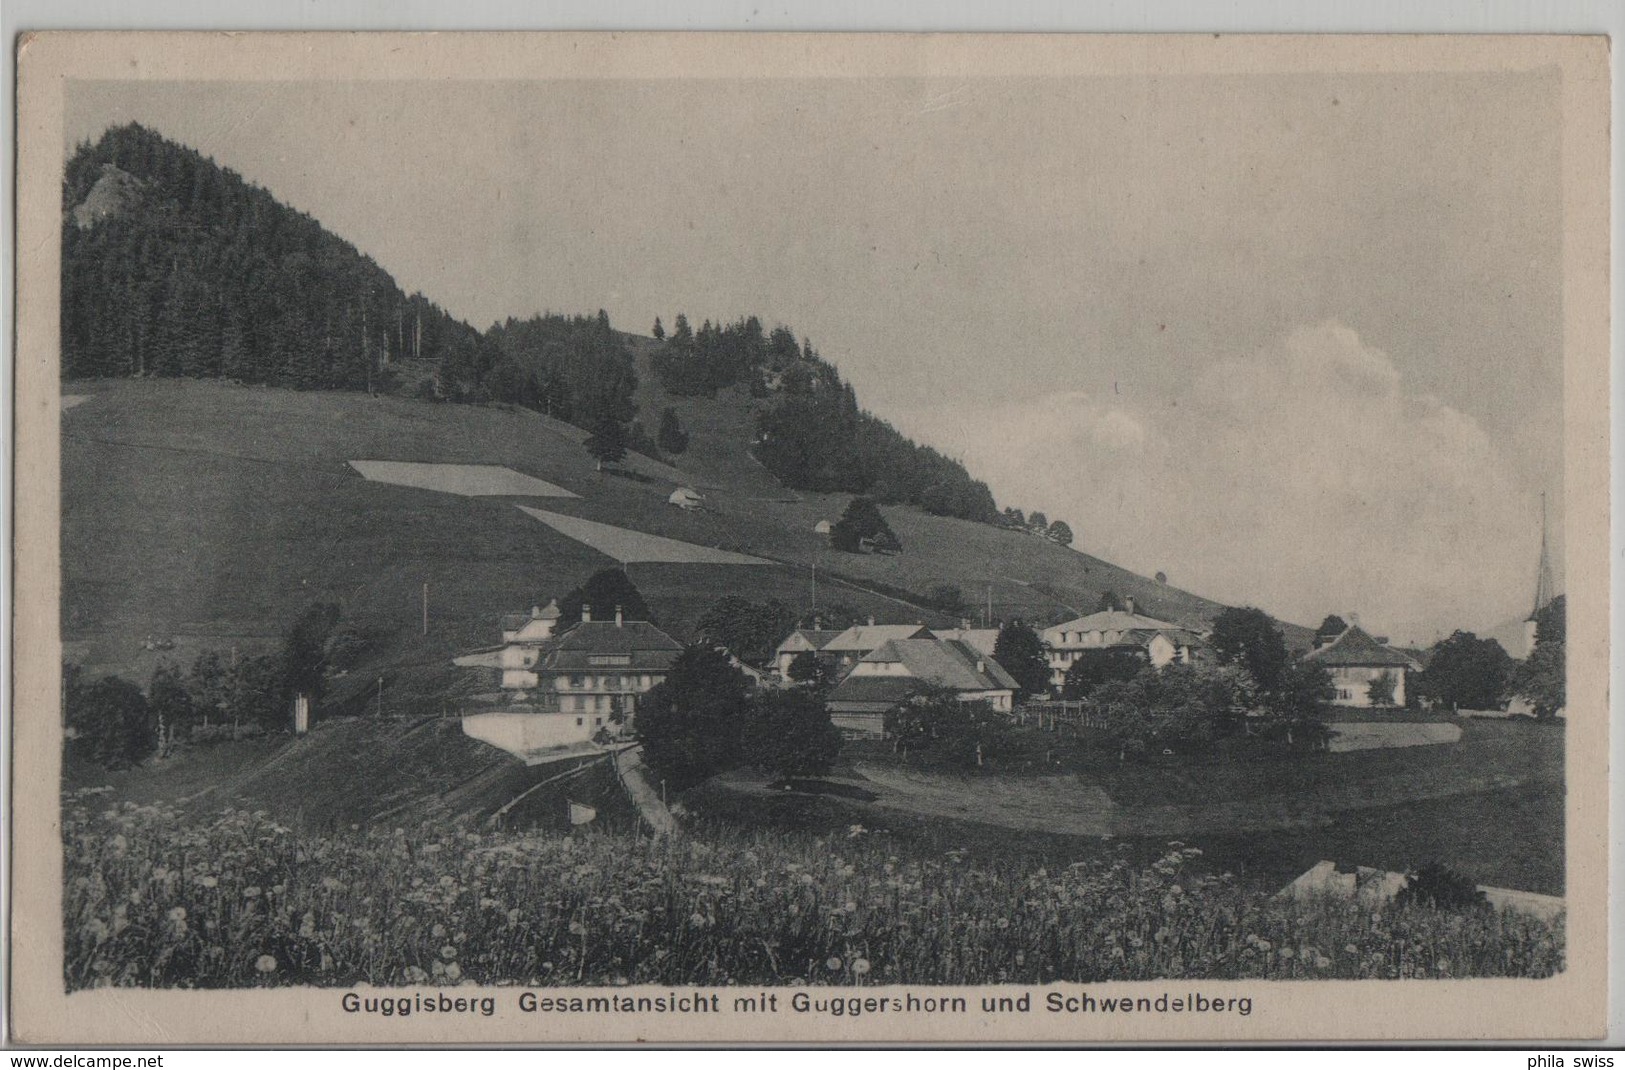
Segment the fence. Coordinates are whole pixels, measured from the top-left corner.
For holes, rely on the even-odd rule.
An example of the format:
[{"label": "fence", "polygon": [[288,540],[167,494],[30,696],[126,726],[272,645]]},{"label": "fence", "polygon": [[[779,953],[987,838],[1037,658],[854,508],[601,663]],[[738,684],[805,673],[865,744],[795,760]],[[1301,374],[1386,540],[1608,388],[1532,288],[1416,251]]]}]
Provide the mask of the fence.
[{"label": "fence", "polygon": [[1061,727],[1100,729],[1106,727],[1106,722],[1088,703],[1081,701],[1050,700],[1025,703],[1014,711],[1013,717],[1017,724],[1024,726],[1030,725],[1054,732]]}]

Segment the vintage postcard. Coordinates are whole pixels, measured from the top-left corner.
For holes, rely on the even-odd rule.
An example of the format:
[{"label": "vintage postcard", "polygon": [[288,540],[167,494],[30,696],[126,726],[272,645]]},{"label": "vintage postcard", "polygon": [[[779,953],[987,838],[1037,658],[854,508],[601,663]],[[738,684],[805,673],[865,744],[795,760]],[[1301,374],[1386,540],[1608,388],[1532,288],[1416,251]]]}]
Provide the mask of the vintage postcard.
[{"label": "vintage postcard", "polygon": [[16,1041],[42,1044],[1099,1043],[1591,1038],[1605,1031],[1608,729],[1608,44],[1601,38],[607,34],[60,34],[21,40],[10,1012]]}]

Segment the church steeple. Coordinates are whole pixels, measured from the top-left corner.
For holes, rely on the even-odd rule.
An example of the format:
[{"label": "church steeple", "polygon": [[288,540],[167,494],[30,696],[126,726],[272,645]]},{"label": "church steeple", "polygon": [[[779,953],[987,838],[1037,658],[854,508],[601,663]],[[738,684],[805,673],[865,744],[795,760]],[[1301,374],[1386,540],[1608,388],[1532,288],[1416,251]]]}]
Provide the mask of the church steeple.
[{"label": "church steeple", "polygon": [[1526,654],[1534,649],[1538,627],[1537,619],[1540,613],[1557,595],[1550,560],[1546,505],[1546,494],[1542,492],[1542,536],[1536,586],[1532,609],[1524,624],[1526,644]]},{"label": "church steeple", "polygon": [[1532,608],[1528,620],[1533,622],[1538,614],[1556,595],[1555,586],[1549,556],[1549,548],[1546,503],[1546,496],[1543,491],[1541,498],[1542,502],[1542,534],[1536,586]]}]

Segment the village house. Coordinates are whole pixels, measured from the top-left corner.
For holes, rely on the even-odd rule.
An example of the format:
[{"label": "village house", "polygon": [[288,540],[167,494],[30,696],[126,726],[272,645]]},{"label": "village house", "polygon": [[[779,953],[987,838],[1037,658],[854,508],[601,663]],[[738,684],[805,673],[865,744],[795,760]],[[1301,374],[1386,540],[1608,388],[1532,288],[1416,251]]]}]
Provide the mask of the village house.
[{"label": "village house", "polygon": [[[1420,665],[1411,657],[1386,645],[1384,640],[1372,637],[1357,625],[1352,625],[1335,638],[1306,653],[1301,660],[1325,667],[1330,673],[1335,691],[1332,704],[1347,707],[1369,707],[1375,705],[1405,706],[1407,674],[1420,671]],[[1371,696],[1371,684],[1385,675],[1393,684],[1390,701],[1374,703]]]},{"label": "village house", "polygon": [[774,659],[774,669],[781,679],[788,680],[790,666],[796,657],[805,652],[821,655],[830,641],[843,634],[842,630],[815,629],[796,629],[780,643],[776,649]]},{"label": "village house", "polygon": [[583,607],[581,622],[556,635],[550,633],[559,616],[556,604],[533,612],[529,616],[511,615],[503,619],[504,646],[466,654],[453,660],[459,666],[499,668],[503,689],[510,697],[502,708],[463,717],[465,733],[518,754],[591,741],[603,733],[622,733],[630,727],[639,697],[664,680],[682,646],[651,622],[626,620],[618,606],[613,620],[593,621],[590,607]]},{"label": "village house", "polygon": [[931,633],[933,637],[944,640],[964,642],[988,657],[993,657],[999,634],[998,628],[973,628],[968,620],[964,620],[958,629],[933,629]]},{"label": "village house", "polygon": [[555,599],[543,607],[535,606],[527,613],[507,613],[500,618],[501,645],[479,649],[454,657],[454,664],[460,667],[487,668],[496,670],[500,687],[512,690],[534,687],[536,682],[534,670],[542,648],[554,638],[560,616],[559,608]]},{"label": "village house", "polygon": [[866,624],[850,626],[824,645],[822,653],[830,662],[837,674],[844,675],[863,657],[889,641],[932,637],[930,631],[922,624],[877,624],[871,616]]},{"label": "village house", "polygon": [[996,661],[965,642],[928,636],[888,639],[856,661],[847,677],[831,693],[826,703],[834,725],[848,735],[882,738],[886,713],[906,701],[924,685],[951,690],[960,701],[986,701],[996,712],[1011,712],[1018,683]]},{"label": "village house", "polygon": [[668,499],[669,504],[676,506],[686,511],[691,511],[703,508],[705,498],[696,491],[687,487],[679,487],[671,493]]},{"label": "village house", "polygon": [[1119,650],[1132,652],[1154,667],[1160,668],[1171,663],[1190,663],[1204,643],[1199,635],[1174,624],[1135,613],[1134,599],[1128,598],[1124,609],[1102,611],[1056,625],[1043,631],[1041,637],[1047,646],[1052,685],[1058,688],[1064,684],[1067,671],[1083,652],[1091,650]]},{"label": "village house", "polygon": [[612,621],[593,621],[589,607],[584,607],[581,621],[542,649],[534,674],[542,702],[555,701],[560,712],[594,718],[602,716],[630,722],[639,697],[664,679],[683,647],[651,622],[625,620],[619,606]]}]

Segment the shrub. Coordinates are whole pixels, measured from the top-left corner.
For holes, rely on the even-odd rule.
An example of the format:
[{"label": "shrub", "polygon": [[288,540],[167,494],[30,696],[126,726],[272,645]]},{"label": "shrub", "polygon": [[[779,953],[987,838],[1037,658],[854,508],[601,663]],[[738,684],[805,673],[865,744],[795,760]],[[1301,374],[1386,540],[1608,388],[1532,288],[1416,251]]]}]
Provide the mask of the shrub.
[{"label": "shrub", "polygon": [[1408,875],[1407,882],[1394,899],[1397,907],[1413,904],[1446,911],[1456,911],[1488,907],[1485,895],[1471,879],[1438,862],[1427,862]]}]

